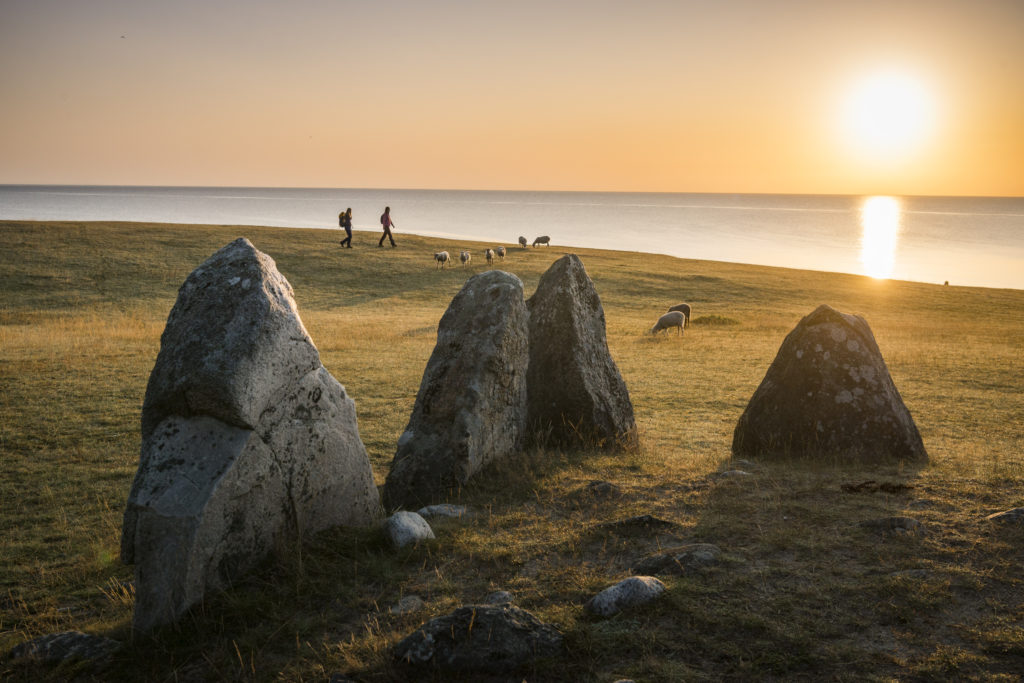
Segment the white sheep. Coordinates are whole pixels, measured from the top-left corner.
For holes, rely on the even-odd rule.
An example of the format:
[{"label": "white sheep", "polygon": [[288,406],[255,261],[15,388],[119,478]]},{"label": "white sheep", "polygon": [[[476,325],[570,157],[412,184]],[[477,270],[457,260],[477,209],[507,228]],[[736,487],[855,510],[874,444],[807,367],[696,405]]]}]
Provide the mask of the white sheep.
[{"label": "white sheep", "polygon": [[527,240],[524,236],[520,236],[518,239],[519,245],[520,243],[521,248],[526,249],[527,247]]},{"label": "white sheep", "polygon": [[450,254],[446,251],[442,251],[434,254],[434,258],[437,263],[439,268],[444,268],[446,264],[450,262]]},{"label": "white sheep", "polygon": [[494,251],[488,247],[485,252],[485,256],[488,266],[492,264],[494,256]]},{"label": "white sheep", "polygon": [[687,317],[681,311],[673,311],[665,314],[660,317],[657,322],[652,328],[650,332],[652,335],[662,330],[666,330],[673,327],[678,328],[678,336],[684,333],[683,327]]},{"label": "white sheep", "polygon": [[496,253],[499,258],[499,259],[503,260],[505,256],[506,252],[506,250],[504,246],[498,246],[496,249]]},{"label": "white sheep", "polygon": [[538,236],[531,245],[535,247],[539,244],[545,245],[546,246],[550,246],[550,236]]},{"label": "white sheep", "polygon": [[460,260],[463,266],[469,264],[471,260],[471,255],[469,251],[461,251],[460,256]]}]

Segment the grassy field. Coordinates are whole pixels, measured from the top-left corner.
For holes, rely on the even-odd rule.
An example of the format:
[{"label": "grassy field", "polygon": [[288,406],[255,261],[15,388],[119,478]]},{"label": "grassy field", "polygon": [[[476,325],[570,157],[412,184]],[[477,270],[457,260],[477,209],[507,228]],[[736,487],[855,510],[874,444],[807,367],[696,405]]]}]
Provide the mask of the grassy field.
[{"label": "grassy field", "polygon": [[[354,250],[341,250],[336,231],[242,227],[0,222],[0,653],[37,635],[70,629],[104,635],[126,643],[105,670],[79,665],[56,670],[0,660],[2,680],[325,680],[339,672],[361,681],[408,680],[391,660],[389,648],[423,622],[502,588],[515,593],[517,604],[562,629],[568,653],[508,680],[552,681],[807,680],[1018,680],[1024,669],[1024,529],[994,525],[985,515],[1024,504],[1024,292],[882,281],[862,277],[583,249],[577,250],[604,301],[610,349],[630,390],[640,431],[641,449],[626,456],[535,451],[486,473],[457,499],[476,513],[466,520],[436,523],[438,540],[396,553],[375,529],[324,532],[300,551],[281,553],[223,594],[212,596],[178,625],[144,638],[131,635],[132,573],[118,558],[122,512],[139,455],[141,403],[167,315],[185,276],[218,248],[242,235],[271,256],[294,287],[298,308],[326,366],[356,400],[361,435],[382,484],[435,340],[437,321],[466,279],[483,268],[483,245],[397,234],[399,249],[377,249],[375,235],[357,232]],[[732,429],[787,333],[821,302],[866,317],[932,458],[926,468],[857,470],[819,462],[759,465],[742,481],[713,475],[729,468]],[[581,609],[595,592],[626,576],[632,563],[654,550],[694,542],[716,543],[725,553],[720,566],[665,580],[669,591],[652,606],[599,621]],[[520,276],[530,296],[540,276],[563,251],[556,247],[510,251],[500,267]],[[680,300],[694,304],[694,323],[684,337],[644,335],[662,311]],[[880,537],[859,522],[899,514],[924,523],[924,535]],[[665,529],[617,533],[597,525],[647,513],[674,523]],[[472,249],[475,267],[435,271],[432,252]],[[846,492],[841,486],[870,480],[906,485],[898,492]],[[612,500],[590,498],[585,487],[594,479],[614,482],[623,494]],[[388,609],[409,593],[424,598],[424,610],[399,616]],[[438,674],[438,681],[481,679]]]}]

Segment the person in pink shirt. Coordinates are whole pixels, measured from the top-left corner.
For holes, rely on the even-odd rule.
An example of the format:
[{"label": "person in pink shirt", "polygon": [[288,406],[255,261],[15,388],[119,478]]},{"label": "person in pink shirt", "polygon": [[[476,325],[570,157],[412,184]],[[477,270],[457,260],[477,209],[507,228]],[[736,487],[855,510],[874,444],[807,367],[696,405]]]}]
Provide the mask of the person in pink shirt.
[{"label": "person in pink shirt", "polygon": [[396,247],[396,244],[391,232],[390,228],[396,225],[392,220],[390,214],[390,207],[385,207],[384,213],[380,216],[380,222],[383,229],[383,233],[378,244],[379,247],[382,247],[385,238],[389,239],[392,247]]}]

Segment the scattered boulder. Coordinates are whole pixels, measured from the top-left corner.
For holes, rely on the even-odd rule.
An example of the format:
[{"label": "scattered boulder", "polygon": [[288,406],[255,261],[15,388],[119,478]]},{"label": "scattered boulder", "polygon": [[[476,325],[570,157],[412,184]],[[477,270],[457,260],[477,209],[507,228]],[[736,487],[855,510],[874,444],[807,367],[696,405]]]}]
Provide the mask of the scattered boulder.
[{"label": "scattered boulder", "polygon": [[435,667],[442,670],[504,674],[530,664],[540,658],[559,656],[563,650],[563,635],[553,626],[542,622],[532,614],[510,604],[495,605],[473,605],[460,607],[450,614],[433,619],[398,643],[393,652],[395,659],[403,664],[414,667]]},{"label": "scattered boulder", "polygon": [[488,463],[520,452],[525,431],[526,409],[526,367],[528,363],[527,311],[520,279],[508,273],[492,270],[470,278],[449,305],[438,326],[438,340],[426,367],[409,422],[400,439],[383,492],[388,508],[417,507],[441,499],[468,482],[470,478]]},{"label": "scattered boulder", "polygon": [[816,457],[829,456],[853,463],[876,462],[926,463],[927,454],[916,426],[891,378],[869,326],[861,317],[841,313],[824,304],[804,318],[784,340],[776,357],[739,420],[734,432],[732,451],[736,457]]},{"label": "scattered boulder", "polygon": [[1009,510],[995,513],[987,516],[986,520],[1003,524],[1024,524],[1024,507],[1020,507]]},{"label": "scattered boulder", "polygon": [[528,392],[528,422],[532,434],[544,442],[570,448],[602,448],[615,451],[637,446],[637,433],[633,408],[626,385],[608,349],[604,313],[600,298],[580,259],[571,253],[557,260],[542,276],[535,293],[527,302],[530,314],[529,322],[530,354],[527,376]]},{"label": "scattered boulder", "polygon": [[650,602],[662,594],[666,589],[663,583],[655,577],[649,576],[632,576],[602,591],[585,604],[585,609],[595,615],[605,617],[611,616],[623,610]]},{"label": "scattered boulder", "polygon": [[596,480],[588,483],[584,490],[590,496],[596,499],[612,500],[621,497],[622,493],[621,487],[611,482]]},{"label": "scattered boulder", "polygon": [[385,521],[385,531],[394,546],[400,548],[410,544],[414,544],[423,540],[436,538],[427,521],[417,513],[406,511],[397,511]]},{"label": "scattered boulder", "polygon": [[142,443],[139,465],[125,508],[121,553],[123,561],[135,564],[136,597],[133,626],[142,632],[173,621],[209,591],[223,588],[277,547],[298,541],[305,535],[339,525],[369,525],[379,518],[380,506],[369,460],[358,432],[354,402],[321,363],[318,352],[299,318],[290,286],[271,258],[240,238],[215,253],[184,281],[162,335],[160,351],[148,382],[142,412]]},{"label": "scattered boulder", "polygon": [[389,608],[389,613],[399,615],[406,614],[418,611],[424,608],[425,604],[421,597],[414,595],[408,595],[403,597],[394,605]]},{"label": "scattered boulder", "polygon": [[647,557],[640,561],[632,570],[636,574],[650,575],[685,574],[718,564],[721,559],[721,550],[713,544],[697,543],[679,547]]},{"label": "scattered boulder", "polygon": [[432,505],[421,508],[416,513],[425,518],[433,517],[459,518],[468,514],[468,510],[466,506],[450,504],[442,504]]},{"label": "scattered boulder", "polygon": [[504,590],[500,590],[491,593],[486,596],[483,601],[484,604],[493,605],[497,604],[510,603],[514,601],[514,597],[512,593]]},{"label": "scattered boulder", "polygon": [[101,636],[91,635],[76,631],[70,631],[41,636],[14,647],[9,654],[11,659],[30,658],[48,664],[57,664],[77,660],[102,661],[111,655],[121,647],[119,642]]}]

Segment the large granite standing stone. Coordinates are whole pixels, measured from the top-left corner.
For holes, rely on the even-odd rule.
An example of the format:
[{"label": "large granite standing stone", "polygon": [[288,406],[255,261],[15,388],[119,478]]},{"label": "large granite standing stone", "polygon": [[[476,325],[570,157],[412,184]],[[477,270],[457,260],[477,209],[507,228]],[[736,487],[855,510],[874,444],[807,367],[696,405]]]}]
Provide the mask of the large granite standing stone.
[{"label": "large granite standing stone", "polygon": [[927,455],[915,424],[891,378],[869,326],[862,317],[841,313],[823,304],[802,320],[783,342],[778,353],[735,428],[732,450],[735,457],[825,457],[851,463],[907,462],[920,463],[927,461]]},{"label": "large granite standing stone", "polygon": [[221,589],[276,548],[297,542],[303,535],[339,525],[370,525],[380,517],[380,504],[367,454],[358,434],[354,403],[320,362],[319,354],[297,314],[291,287],[269,256],[258,251],[248,240],[238,239],[217,252],[185,279],[161,339],[161,347],[147,386],[142,415],[142,445],[139,466],[126,506],[121,551],[124,562],[135,564],[136,600],[133,625],[141,632],[174,620],[211,590]]},{"label": "large granite standing stone", "polygon": [[385,504],[390,508],[419,506],[444,500],[450,492],[462,486],[486,464],[520,451],[524,439],[526,412],[526,367],[528,362],[527,313],[521,281],[514,275],[496,270],[478,274],[468,280],[440,320],[436,345],[426,367],[409,422],[400,438],[384,490]]},{"label": "large granite standing stone", "polygon": [[530,361],[527,375],[528,397],[528,424],[532,434],[543,441],[564,447],[617,449],[632,448],[638,442],[633,408],[626,385],[608,349],[604,311],[599,296],[580,259],[572,253],[557,260],[543,275],[534,294],[527,303],[530,314]]}]

